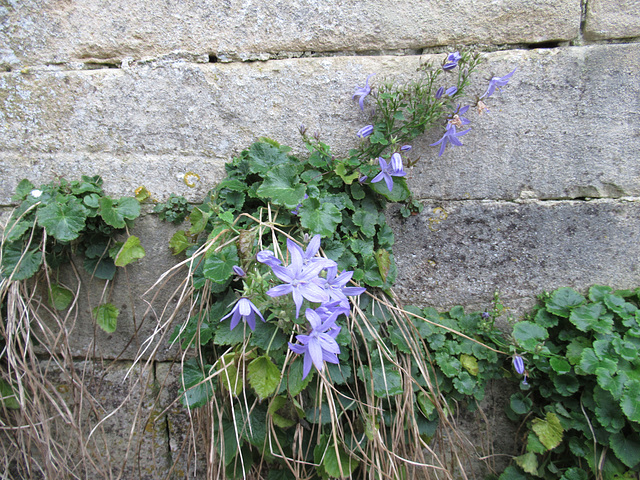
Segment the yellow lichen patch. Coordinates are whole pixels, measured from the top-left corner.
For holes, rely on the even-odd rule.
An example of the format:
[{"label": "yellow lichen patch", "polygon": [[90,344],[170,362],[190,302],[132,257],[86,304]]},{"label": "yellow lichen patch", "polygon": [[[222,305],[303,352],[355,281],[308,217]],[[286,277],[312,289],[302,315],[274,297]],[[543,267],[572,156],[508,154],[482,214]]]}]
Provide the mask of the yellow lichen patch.
[{"label": "yellow lichen patch", "polygon": [[441,207],[437,207],[432,210],[435,216],[428,219],[429,224],[429,229],[435,232],[435,226],[448,218],[448,213]]},{"label": "yellow lichen patch", "polygon": [[190,171],[184,175],[184,176],[183,180],[185,184],[186,185],[191,188],[195,187],[198,182],[200,181],[200,177],[197,173]]}]

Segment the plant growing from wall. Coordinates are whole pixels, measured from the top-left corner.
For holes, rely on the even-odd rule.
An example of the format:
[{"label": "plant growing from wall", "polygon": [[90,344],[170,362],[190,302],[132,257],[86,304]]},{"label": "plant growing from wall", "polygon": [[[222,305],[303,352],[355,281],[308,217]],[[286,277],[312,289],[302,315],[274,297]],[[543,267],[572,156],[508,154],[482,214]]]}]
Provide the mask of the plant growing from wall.
[{"label": "plant growing from wall", "polygon": [[637,478],[640,466],[640,329],[639,290],[615,291],[605,286],[593,286],[586,297],[570,288],[561,288],[542,297],[542,304],[532,315],[531,320],[516,323],[513,334],[515,342],[526,352],[522,368],[528,379],[521,387],[521,391],[511,397],[510,416],[526,421],[526,449],[500,478],[504,480],[519,478],[538,478],[571,480]]},{"label": "plant growing from wall", "polygon": [[[404,216],[418,211],[421,205],[413,199],[404,177],[410,141],[443,120],[447,123],[443,138],[433,146],[459,146],[466,130],[456,130],[470,122],[464,116],[468,109],[459,105],[479,58],[469,53],[447,55],[442,67],[423,66],[427,78],[399,87],[388,81],[373,89],[369,79],[352,95],[364,112],[371,100],[377,105],[367,124],[357,134],[363,141],[345,158],[334,157],[329,146],[300,128],[310,155],[301,159],[273,140],[261,139],[225,166],[227,175],[189,215],[190,228],[176,232],[169,244],[175,254],[187,254],[189,319],[177,327],[171,339],[199,354],[183,364],[182,402],[190,408],[205,407],[212,429],[209,437],[220,460],[218,475],[233,477],[258,475],[267,463],[271,478],[343,477],[389,475],[396,478],[409,475],[407,457],[424,466],[429,463],[424,451],[440,420],[446,422],[451,407],[441,392],[451,393],[450,401],[470,395],[481,400],[486,379],[496,376],[495,351],[481,347],[483,330],[489,339],[494,329],[482,314],[467,315],[459,308],[448,315],[399,308],[391,290],[397,272],[392,251],[394,237],[383,215],[387,202],[402,202]],[[508,81],[511,74],[492,79],[484,98]],[[475,337],[457,337],[437,330],[467,328]],[[445,347],[447,351],[430,364],[429,351]],[[440,75],[452,75],[448,85],[437,84]]]}]

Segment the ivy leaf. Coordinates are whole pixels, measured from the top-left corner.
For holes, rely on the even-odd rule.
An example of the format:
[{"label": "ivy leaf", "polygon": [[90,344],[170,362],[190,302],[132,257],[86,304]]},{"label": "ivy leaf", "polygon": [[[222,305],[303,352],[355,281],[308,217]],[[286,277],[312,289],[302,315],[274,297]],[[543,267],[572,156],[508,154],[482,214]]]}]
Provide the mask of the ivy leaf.
[{"label": "ivy leaf", "polygon": [[37,214],[38,224],[46,230],[47,234],[62,242],[68,242],[77,238],[85,227],[88,211],[76,198],[72,197],[65,203],[53,202],[39,209]]},{"label": "ivy leaf", "polygon": [[549,450],[550,450],[556,447],[561,443],[563,435],[563,428],[556,414],[551,412],[547,412],[545,419],[536,418],[532,422],[532,429],[536,434],[543,445]]},{"label": "ivy leaf", "polygon": [[97,323],[105,332],[110,333],[115,332],[117,325],[117,318],[119,314],[119,310],[111,303],[106,303],[98,306],[94,308],[92,312],[93,316]]},{"label": "ivy leaf", "polygon": [[262,184],[257,191],[258,195],[265,198],[270,198],[273,203],[293,209],[302,201],[306,192],[306,186],[300,180],[295,170],[290,164],[285,165],[279,165],[270,170]]},{"label": "ivy leaf", "polygon": [[547,330],[544,328],[534,323],[526,321],[522,321],[515,324],[513,331],[513,336],[521,347],[526,350],[533,351],[537,345],[543,343],[548,336]]},{"label": "ivy leaf", "polygon": [[635,468],[640,462],[640,437],[636,434],[629,435],[619,432],[609,438],[609,444],[617,457],[621,461],[628,467],[631,469]]},{"label": "ivy leaf", "polygon": [[274,394],[281,378],[281,372],[271,360],[268,356],[261,356],[252,361],[247,368],[247,373],[249,382],[261,400]]},{"label": "ivy leaf", "polygon": [[51,305],[57,310],[63,310],[67,308],[71,303],[73,299],[73,294],[70,290],[59,285],[55,283],[52,283],[49,292],[48,298]]},{"label": "ivy leaf", "polygon": [[572,309],[575,308],[584,303],[585,298],[573,289],[566,287],[558,289],[552,293],[550,297],[547,301],[545,307],[549,312],[564,318],[569,317]]},{"label": "ivy leaf", "polygon": [[117,254],[114,261],[116,266],[123,267],[136,260],[144,257],[146,253],[140,242],[139,237],[131,235],[124,243]]},{"label": "ivy leaf", "polygon": [[339,209],[332,203],[321,203],[316,199],[309,198],[303,201],[303,206],[300,210],[300,221],[303,227],[309,230],[312,235],[319,234],[324,237],[332,237],[337,227],[342,221],[342,215]]}]

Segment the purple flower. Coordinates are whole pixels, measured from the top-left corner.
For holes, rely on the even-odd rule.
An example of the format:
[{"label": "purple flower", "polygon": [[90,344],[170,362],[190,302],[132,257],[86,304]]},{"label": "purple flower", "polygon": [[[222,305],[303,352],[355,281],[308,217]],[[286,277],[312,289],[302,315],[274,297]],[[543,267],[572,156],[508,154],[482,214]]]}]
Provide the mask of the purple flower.
[{"label": "purple flower", "polygon": [[232,268],[235,274],[241,277],[245,277],[246,275],[243,269],[240,267],[236,265],[232,267]]},{"label": "purple flower", "polygon": [[471,121],[463,116],[469,110],[470,106],[465,106],[461,108],[459,104],[458,107],[451,117],[448,122],[449,125],[453,125],[458,128],[462,128],[462,126],[467,125],[471,123]]},{"label": "purple flower", "polygon": [[356,135],[360,138],[364,138],[372,134],[374,128],[373,125],[367,125],[359,130]]},{"label": "purple flower", "polygon": [[[332,302],[338,302],[341,307],[349,309],[349,301],[347,296],[356,296],[361,294],[367,290],[362,287],[348,287],[344,286],[351,280],[354,271],[345,271],[338,275],[337,274],[337,266],[333,266],[328,268],[327,269],[327,276],[323,287],[328,294]],[[348,310],[346,314],[348,316]]]},{"label": "purple flower", "polygon": [[291,292],[296,308],[296,318],[298,317],[303,300],[321,303],[329,301],[329,296],[321,287],[318,275],[322,270],[335,264],[333,261],[319,257],[315,257],[320,245],[320,236],[316,235],[310,242],[306,252],[288,238],[287,246],[292,262],[286,267],[277,265],[272,267],[273,273],[285,283],[274,287],[267,291],[267,295],[274,297],[285,295]]},{"label": "purple flower", "polygon": [[412,146],[410,145],[403,145],[400,149],[401,151],[406,152],[410,151],[412,148]]},{"label": "purple flower", "polygon": [[340,348],[335,340],[340,331],[340,327],[335,325],[338,314],[334,312],[324,319],[315,311],[311,309],[306,309],[305,315],[312,328],[308,335],[297,335],[296,338],[302,345],[289,343],[289,347],[294,353],[304,355],[303,366],[303,380],[309,373],[313,364],[320,373],[324,367],[324,362],[328,362],[338,364],[339,360],[337,356],[340,352]]},{"label": "purple flower", "polygon": [[[299,210],[302,206],[302,203],[299,203],[293,211],[292,209],[291,213],[294,215],[298,215],[299,214]],[[307,194],[305,194],[303,198],[303,199],[307,199],[309,198]]]},{"label": "purple flower", "polygon": [[488,97],[492,95],[496,88],[501,91],[500,87],[502,87],[506,85],[511,77],[516,70],[517,66],[513,71],[502,77],[494,77],[490,80],[489,85],[487,90],[480,98]]},{"label": "purple flower", "polygon": [[456,132],[456,126],[449,123],[446,128],[444,136],[438,141],[429,146],[435,146],[441,144],[439,155],[440,157],[444,152],[445,148],[448,142],[455,146],[461,146],[462,143],[457,137],[464,135],[472,129],[468,129],[461,132]]},{"label": "purple flower", "polygon": [[514,355],[513,358],[513,365],[516,372],[521,375],[525,374],[525,367],[523,358],[519,355]]},{"label": "purple flower", "polygon": [[357,87],[353,96],[352,99],[359,97],[359,105],[362,111],[364,111],[364,98],[372,91],[368,84],[369,80],[375,74],[371,74],[367,76],[366,82],[364,87]]},{"label": "purple flower", "polygon": [[442,96],[444,92],[444,86],[443,88],[442,86],[437,89],[435,96],[436,99],[440,99]]},{"label": "purple flower", "polygon": [[282,263],[271,251],[267,250],[262,250],[256,255],[256,259],[261,263],[263,263],[271,267],[278,266]]},{"label": "purple flower", "polygon": [[384,179],[389,191],[393,191],[393,181],[392,176],[405,176],[406,174],[403,169],[401,156],[397,153],[394,153],[389,164],[381,157],[379,157],[379,163],[381,170],[381,172],[373,178],[371,182],[374,183],[378,182]]},{"label": "purple flower", "polygon": [[456,51],[448,55],[448,56],[442,68],[446,71],[454,69],[458,64],[459,60],[463,57],[458,53],[460,52]]},{"label": "purple flower", "polygon": [[452,86],[445,91],[445,94],[448,96],[452,96],[457,93],[458,89],[456,86]]},{"label": "purple flower", "polygon": [[358,179],[360,180],[358,180],[360,184],[363,184],[368,178],[368,176],[364,175],[363,175]]},{"label": "purple flower", "polygon": [[232,331],[240,321],[241,319],[246,322],[252,331],[255,330],[255,315],[257,314],[264,323],[265,321],[261,313],[249,299],[245,297],[241,297],[238,301],[230,313],[223,317],[220,321],[223,321],[230,316],[232,316],[230,327]]}]

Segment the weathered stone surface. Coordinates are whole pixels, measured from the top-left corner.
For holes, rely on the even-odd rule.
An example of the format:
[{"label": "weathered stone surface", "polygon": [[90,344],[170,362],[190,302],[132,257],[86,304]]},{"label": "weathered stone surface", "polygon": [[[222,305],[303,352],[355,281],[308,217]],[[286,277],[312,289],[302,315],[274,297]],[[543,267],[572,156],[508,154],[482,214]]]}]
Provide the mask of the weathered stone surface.
[{"label": "weathered stone surface", "polygon": [[[56,175],[102,174],[109,194],[129,194],[143,184],[160,200],[173,191],[196,201],[223,176],[223,163],[264,135],[303,151],[297,128],[302,122],[341,155],[355,145],[355,133],[368,120],[351,101],[354,85],[362,85],[367,74],[376,71],[373,81],[396,74],[401,81],[411,78],[422,60],[441,61],[442,55],[394,57],[343,57],[280,60],[261,63],[195,64],[172,60],[132,64],[129,68],[86,71],[33,70],[0,74],[0,118],[5,126],[0,132],[0,202],[6,203],[20,179],[28,176],[35,183],[47,181]],[[436,147],[429,147],[442,133],[436,129],[417,142],[410,156],[422,158],[410,176],[409,183],[419,197],[442,199],[481,199],[611,197],[640,194],[640,134],[640,83],[637,76],[640,66],[640,48],[635,44],[510,51],[488,54],[469,93],[482,95],[488,78],[518,69],[503,94],[496,93],[486,101],[492,111],[482,116],[470,112],[473,130],[462,138],[465,147],[449,148],[440,158]],[[201,177],[193,189],[185,186],[184,175],[192,170]]]},{"label": "weathered stone surface", "polygon": [[234,0],[209,2],[200,0],[132,3],[126,0],[82,2],[63,2],[52,0],[5,1],[0,8],[0,66],[14,68],[28,64],[47,64],[73,61],[119,63],[126,57],[140,58],[180,51],[206,59],[213,54],[220,58],[265,59],[276,54],[345,51],[354,52],[412,49],[457,43],[514,44],[574,39],[578,34],[581,13],[579,0],[499,0],[487,3],[473,0],[444,1],[405,0],[398,2],[348,0],[339,4],[310,0],[283,0],[273,3]]},{"label": "weathered stone surface", "polygon": [[584,30],[584,34],[587,39],[599,39],[630,38],[640,36],[640,1],[636,0],[617,1],[605,0],[589,0],[587,3],[587,12]]},{"label": "weathered stone surface", "polygon": [[[35,437],[35,429],[24,431],[24,425],[20,425],[17,432],[10,429],[11,422],[3,422],[0,441],[5,447],[10,443],[4,435],[14,435],[13,442],[21,440],[24,455],[42,465],[50,463],[49,471],[57,472],[56,478],[132,478],[148,480],[163,478],[171,465],[164,407],[159,402],[158,389],[154,382],[153,366],[133,365],[129,362],[117,362],[106,364],[99,361],[72,362],[63,366],[51,360],[41,360],[35,366],[52,390],[47,398],[40,391],[43,425],[37,425],[42,438]],[[47,440],[55,447],[51,452],[41,447]],[[31,465],[33,475],[39,470]],[[66,468],[61,467],[59,460],[66,463]],[[27,441],[31,434],[32,442]]]},{"label": "weathered stone surface", "polygon": [[396,290],[405,303],[434,306],[445,309],[458,304],[480,308],[489,307],[495,291],[499,290],[508,307],[524,299],[533,300],[536,295],[563,286],[585,289],[594,284],[610,285],[615,288],[634,288],[640,285],[640,272],[638,261],[640,250],[637,240],[637,232],[640,227],[640,201],[635,199],[624,200],[554,201],[523,203],[483,201],[427,202],[422,214],[403,220],[392,208],[387,216],[396,233],[395,254],[399,272]]},{"label": "weathered stone surface", "polygon": [[[59,314],[66,319],[65,328],[68,334],[68,347],[73,357],[84,357],[108,359],[133,360],[140,356],[145,359],[152,357],[159,361],[174,358],[178,349],[170,346],[169,337],[175,325],[186,320],[186,311],[180,310],[173,320],[169,317],[178,305],[178,298],[186,273],[185,269],[159,283],[158,287],[150,290],[163,274],[179,262],[169,251],[168,243],[176,228],[158,220],[156,216],[139,217],[130,233],[139,237],[146,254],[144,258],[118,271],[114,279],[108,284],[104,280],[92,279],[82,266],[82,258],[74,258],[81,287],[76,310],[69,316],[65,310]],[[107,333],[97,326],[92,316],[92,310],[99,305],[109,302],[119,309],[117,328],[114,333]],[[62,267],[59,283],[76,292],[78,280],[69,267]],[[57,325],[47,315],[45,307],[40,312],[55,331]],[[40,288],[42,299],[46,306],[46,289]]]}]

